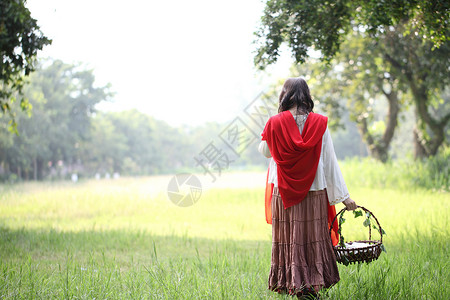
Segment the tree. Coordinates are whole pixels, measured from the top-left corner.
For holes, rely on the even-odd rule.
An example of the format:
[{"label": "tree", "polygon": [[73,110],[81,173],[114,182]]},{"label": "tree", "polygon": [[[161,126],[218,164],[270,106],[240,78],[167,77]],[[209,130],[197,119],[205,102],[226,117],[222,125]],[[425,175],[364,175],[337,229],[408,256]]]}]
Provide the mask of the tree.
[{"label": "tree", "polygon": [[280,47],[286,41],[297,63],[303,63],[308,56],[308,49],[313,48],[322,53],[322,58],[328,61],[338,52],[348,33],[355,29],[363,28],[374,37],[384,32],[386,27],[394,26],[408,20],[405,30],[405,34],[413,32],[420,36],[435,47],[439,47],[444,43],[448,42],[450,7],[449,1],[443,0],[393,0],[389,1],[369,0],[338,0],[334,1],[314,0],[302,0],[288,1],[270,0],[266,2],[264,13],[261,19],[261,27],[256,33],[257,52],[254,60],[256,65],[263,69],[268,65],[277,61]]},{"label": "tree", "polygon": [[[255,64],[262,68],[276,61],[281,44],[286,41],[291,49],[296,62],[304,63],[310,47],[321,50],[322,59],[329,63],[341,52],[348,52],[348,42],[340,51],[340,46],[355,35],[364,35],[363,51],[356,54],[359,59],[349,57],[346,61],[355,61],[364,62],[367,75],[352,74],[347,71],[346,81],[359,81],[358,88],[353,90],[352,98],[360,97],[353,109],[369,116],[364,110],[368,105],[366,100],[374,99],[373,91],[384,95],[389,102],[389,112],[384,135],[375,138],[365,123],[369,119],[359,117],[360,130],[368,143],[372,153],[384,160],[386,159],[386,151],[395,129],[399,110],[398,93],[410,91],[417,112],[420,144],[424,150],[422,156],[434,155],[444,140],[446,127],[450,117],[445,115],[440,118],[435,117],[430,113],[431,105],[442,102],[441,92],[449,84],[448,75],[449,61],[448,57],[449,45],[448,31],[449,3],[442,1],[391,1],[382,3],[378,1],[339,1],[331,3],[324,1],[268,1],[260,30],[257,34],[261,43],[255,57]],[[343,62],[344,70],[358,68]],[[361,95],[361,86],[366,93]],[[387,90],[385,85],[391,85]]]},{"label": "tree", "polygon": [[[442,44],[438,49],[432,50],[432,44],[415,34],[400,35],[399,32],[405,31],[402,24],[387,30],[383,38],[385,41],[384,46],[383,60],[389,63],[394,74],[403,81],[404,85],[407,86],[411,94],[412,101],[415,107],[416,119],[416,127],[414,130],[415,154],[416,158],[431,156],[436,155],[439,148],[444,142],[446,138],[446,132],[450,121],[449,100],[443,97],[444,90],[450,85],[450,78],[447,73],[450,68],[450,61],[448,53],[450,53],[450,43],[448,42]],[[440,106],[443,109],[436,109]]]},{"label": "tree", "polygon": [[35,179],[42,179],[48,172],[60,163],[64,163],[64,169],[78,163],[80,159],[80,147],[82,143],[90,138],[90,129],[91,117],[95,110],[95,105],[101,101],[108,99],[111,94],[108,86],[95,88],[93,70],[85,70],[79,66],[70,65],[57,60],[44,62],[38,66],[36,72],[30,75],[30,83],[24,87],[24,93],[30,100],[33,110],[31,116],[17,111],[17,120],[21,123],[18,127],[19,135],[13,137],[12,144],[6,139],[0,141],[1,162],[9,172],[15,172],[20,179],[23,170],[25,178],[31,177]]},{"label": "tree", "polygon": [[0,53],[1,57],[0,64],[0,106],[3,114],[8,113],[12,116],[10,123],[14,129],[16,124],[9,105],[16,100],[17,95],[21,97],[20,104],[23,111],[30,107],[25,97],[23,97],[22,92],[25,82],[24,77],[27,76],[34,70],[37,52],[47,45],[51,43],[51,40],[44,36],[39,27],[36,20],[32,18],[30,12],[25,6],[26,0],[2,0],[0,3]]},{"label": "tree", "polygon": [[128,175],[150,175],[164,173],[186,167],[189,162],[193,162],[193,144],[189,142],[185,134],[178,128],[173,128],[166,123],[155,119],[135,109],[127,111],[100,113],[92,117],[92,138],[82,144],[82,161],[88,173],[107,173],[118,172]]},{"label": "tree", "polygon": [[[325,65],[316,60],[311,60],[307,63],[294,67],[294,76],[304,75],[310,78],[309,83],[312,91],[318,103],[318,108],[323,108],[330,117],[331,127],[339,127],[342,115],[348,115],[350,119],[356,123],[361,136],[368,147],[369,155],[383,162],[387,161],[389,157],[389,148],[398,124],[398,118],[403,102],[404,90],[401,83],[392,72],[389,64],[384,63],[381,59],[383,53],[379,51],[383,48],[374,44],[373,40],[369,39],[364,32],[355,31],[351,33],[343,44],[342,50],[331,60],[329,65]],[[386,116],[380,119],[380,115]]]},{"label": "tree", "polygon": [[108,113],[98,112],[91,120],[92,125],[90,137],[91,138],[81,143],[81,152],[80,154],[82,162],[88,174],[105,173],[121,172],[125,171],[122,164],[130,154],[130,150],[127,141],[127,136],[118,131],[116,121],[111,117],[113,113]]}]

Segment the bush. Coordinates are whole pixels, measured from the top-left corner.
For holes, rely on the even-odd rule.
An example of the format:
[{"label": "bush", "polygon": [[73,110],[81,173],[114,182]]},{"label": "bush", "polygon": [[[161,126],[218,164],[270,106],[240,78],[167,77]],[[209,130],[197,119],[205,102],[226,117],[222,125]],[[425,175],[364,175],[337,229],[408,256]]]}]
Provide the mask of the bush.
[{"label": "bush", "polygon": [[400,160],[390,161],[384,164],[371,158],[359,158],[347,159],[341,163],[342,170],[345,179],[348,184],[354,186],[363,186],[379,188],[395,188],[408,189],[423,188],[441,191],[450,191],[449,182],[449,167],[448,162],[450,159],[450,147],[445,146],[436,156],[419,161],[415,161],[411,158],[404,160]]}]

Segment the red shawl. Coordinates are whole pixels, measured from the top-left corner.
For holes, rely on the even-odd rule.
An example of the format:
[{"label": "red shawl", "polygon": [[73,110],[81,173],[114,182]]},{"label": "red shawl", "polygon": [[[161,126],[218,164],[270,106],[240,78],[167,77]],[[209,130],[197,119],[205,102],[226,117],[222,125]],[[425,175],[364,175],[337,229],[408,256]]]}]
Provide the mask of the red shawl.
[{"label": "red shawl", "polygon": [[[285,111],[272,117],[268,121],[262,134],[262,140],[266,140],[270,151],[273,158],[277,164],[277,170],[278,186],[285,209],[299,203],[304,200],[314,180],[320,158],[322,143],[322,138],[327,126],[327,118],[321,115],[311,112],[306,121],[301,135],[298,127],[290,111]],[[273,185],[266,185],[266,221],[271,224],[271,215],[270,202],[272,193]],[[333,219],[336,214],[334,206],[328,205],[328,222],[330,226]],[[337,243],[337,227],[333,232],[332,238],[333,244]]]}]

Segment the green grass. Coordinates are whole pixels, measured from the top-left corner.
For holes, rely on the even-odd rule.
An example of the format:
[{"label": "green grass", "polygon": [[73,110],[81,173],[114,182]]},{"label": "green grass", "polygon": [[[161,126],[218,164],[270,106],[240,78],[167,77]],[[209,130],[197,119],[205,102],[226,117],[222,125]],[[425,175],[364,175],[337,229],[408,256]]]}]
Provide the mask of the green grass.
[{"label": "green grass", "polygon": [[350,182],[355,186],[363,186],[375,188],[408,189],[426,189],[435,191],[450,192],[450,167],[448,163],[450,159],[450,147],[445,147],[438,155],[419,161],[415,161],[403,158],[402,160],[389,161],[385,164],[370,158],[358,158],[348,159],[341,163],[342,170],[345,175],[345,179]]},{"label": "green grass", "polygon": [[[271,228],[265,223],[263,209],[263,188],[233,189],[208,189],[196,205],[186,208],[177,207],[167,200],[165,190],[169,177],[125,178],[114,181],[86,181],[74,184],[68,182],[52,183],[28,183],[0,187],[0,299],[291,299],[291,297],[276,294],[267,290],[267,279],[270,266]],[[450,198],[449,193],[419,189],[403,189],[358,187],[354,184],[348,184],[353,199],[373,212],[387,233],[384,243],[388,252],[381,255],[380,259],[369,264],[345,266],[339,265],[341,280],[325,297],[331,299],[446,299],[450,293],[448,282],[450,278],[448,208]],[[347,212],[343,229],[346,239],[367,237],[367,229],[362,224],[362,218],[355,219]]]}]

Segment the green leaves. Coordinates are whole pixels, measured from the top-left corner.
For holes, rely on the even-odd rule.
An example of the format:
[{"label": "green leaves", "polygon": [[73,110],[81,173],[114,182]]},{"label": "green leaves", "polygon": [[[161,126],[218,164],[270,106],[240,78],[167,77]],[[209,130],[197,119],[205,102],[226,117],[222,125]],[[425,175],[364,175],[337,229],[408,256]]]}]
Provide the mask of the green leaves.
[{"label": "green leaves", "polygon": [[[417,120],[416,129],[421,132],[415,136],[415,143],[423,148],[415,152],[416,158],[434,156],[445,141],[447,125],[450,121],[450,116],[442,103],[442,109],[437,110],[432,107],[433,98],[447,99],[441,95],[449,85],[449,63],[448,56],[450,45],[448,36],[449,8],[442,0],[400,1],[353,1],[347,0],[327,2],[316,0],[273,1],[267,1],[260,28],[257,34],[257,48],[254,64],[262,69],[276,62],[282,46],[287,44],[297,64],[317,64],[322,65],[324,61],[331,67],[319,82],[319,87],[310,86],[316,98],[326,105],[323,109],[329,114],[338,114],[338,109],[329,106],[346,107],[351,121],[356,123],[363,139],[368,147],[370,156],[383,162],[388,162],[392,151],[391,144],[398,126],[400,113],[404,107],[412,103],[417,107]],[[320,61],[310,56],[309,48],[321,53]],[[379,113],[375,107],[388,107],[384,116],[377,116]],[[295,71],[293,76],[305,75],[300,71]],[[311,79],[319,77],[315,74]]]},{"label": "green leaves", "polygon": [[366,227],[370,227],[371,223],[370,218],[370,213],[368,212],[366,212],[366,218],[363,223],[364,226]]},{"label": "green leaves", "polygon": [[[103,87],[95,85],[93,70],[82,70],[80,66],[66,64],[58,60],[54,61],[49,60],[36,68],[38,69],[29,76],[29,84],[24,87],[24,96],[29,100],[21,100],[22,109],[17,106],[6,106],[10,108],[9,113],[15,113],[14,118],[10,118],[10,128],[17,130],[18,134],[12,138],[13,143],[5,145],[4,140],[0,140],[3,145],[3,160],[8,161],[11,168],[24,170],[29,174],[23,177],[33,176],[37,180],[46,177],[59,160],[72,164],[78,160],[83,162],[85,171],[91,167],[88,159],[92,153],[97,153],[95,147],[84,148],[91,138],[92,130],[91,121],[95,119],[92,115],[95,111],[96,104],[109,98],[111,94],[107,86]],[[101,169],[108,161],[109,157],[105,155],[96,157]],[[33,106],[33,115],[26,114],[21,110]],[[95,137],[97,141],[103,141],[102,137]]]},{"label": "green leaves", "polygon": [[346,266],[348,266],[350,263],[347,257],[345,255],[343,256],[342,257],[342,263]]},{"label": "green leaves", "polygon": [[346,248],[345,243],[344,236],[342,235],[340,235],[340,239],[339,244],[341,247]]},{"label": "green leaves", "polygon": [[341,213],[339,217],[339,225],[338,229],[339,239],[339,244],[340,246],[345,248],[345,240],[343,235],[342,234],[342,224],[345,223],[345,218],[343,217],[343,213]]},{"label": "green leaves", "polygon": [[[363,226],[365,227],[369,227],[369,231],[371,227],[376,230],[382,235],[386,235],[386,233],[383,228],[379,227],[376,226],[376,224],[372,224],[372,218],[371,220],[372,215],[371,213],[366,211],[364,214],[363,209],[357,209],[353,211],[352,211],[354,218],[358,218],[364,215],[365,215],[364,221],[363,222]],[[343,216],[345,211],[343,211],[343,212],[339,214],[339,226],[338,230],[339,238],[339,245],[344,248],[345,248],[345,239],[343,235],[342,234],[342,226],[345,222],[346,220]]]},{"label": "green leaves", "polygon": [[348,32],[354,31],[358,29],[375,40],[386,34],[386,29],[402,22],[406,24],[405,32],[409,30],[419,33],[422,38],[438,48],[447,42],[447,24],[449,20],[448,7],[443,6],[439,0],[429,0],[421,5],[408,5],[408,1],[358,1],[342,0],[329,3],[319,0],[299,1],[277,1],[271,0],[266,3],[259,30],[255,32],[257,49],[254,64],[263,70],[267,66],[276,62],[279,55],[279,49],[283,43],[287,43],[297,63],[304,63],[308,57],[308,48],[313,48],[321,52],[322,59],[329,62],[341,49],[341,45]]},{"label": "green leaves", "polygon": [[353,214],[355,218],[362,216],[363,214],[361,210],[355,210],[354,209]]},{"label": "green leaves", "polygon": [[283,43],[287,43],[292,51],[292,55],[297,62],[304,63],[308,55],[308,49],[313,47],[321,52],[324,60],[327,61],[337,52],[343,39],[342,34],[346,32],[350,21],[351,8],[347,4],[348,0],[342,1],[329,5],[320,0],[311,0],[307,1],[267,1],[259,30],[255,32],[257,48],[254,62],[261,70],[269,65],[276,62],[279,55],[279,49]]},{"label": "green leaves", "polygon": [[[28,76],[34,69],[37,52],[47,45],[51,43],[51,40],[44,36],[39,27],[36,20],[32,18],[29,11],[25,6],[25,1],[5,0],[0,1],[0,50],[1,59],[0,62],[0,84],[2,87],[0,90],[0,103],[3,113],[10,112],[11,108],[7,104],[12,103],[16,93],[21,97],[23,88],[25,84],[24,77]],[[24,110],[29,109],[27,102],[21,101],[21,108]],[[10,114],[13,127],[16,123],[14,114]]]}]

